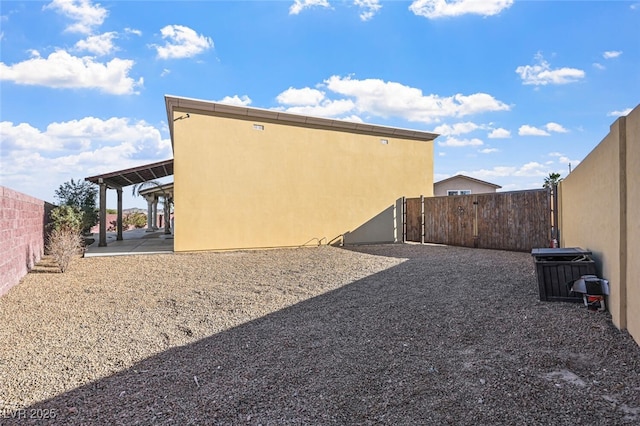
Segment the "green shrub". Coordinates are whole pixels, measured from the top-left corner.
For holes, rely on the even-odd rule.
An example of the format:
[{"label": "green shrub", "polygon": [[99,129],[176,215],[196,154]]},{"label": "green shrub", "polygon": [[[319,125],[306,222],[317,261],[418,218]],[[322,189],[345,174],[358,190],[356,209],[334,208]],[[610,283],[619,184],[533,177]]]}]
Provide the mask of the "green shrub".
[{"label": "green shrub", "polygon": [[53,209],[50,214],[52,223],[51,224],[53,230],[68,229],[79,233],[82,229],[83,225],[83,212],[78,208],[67,205],[63,205]]}]

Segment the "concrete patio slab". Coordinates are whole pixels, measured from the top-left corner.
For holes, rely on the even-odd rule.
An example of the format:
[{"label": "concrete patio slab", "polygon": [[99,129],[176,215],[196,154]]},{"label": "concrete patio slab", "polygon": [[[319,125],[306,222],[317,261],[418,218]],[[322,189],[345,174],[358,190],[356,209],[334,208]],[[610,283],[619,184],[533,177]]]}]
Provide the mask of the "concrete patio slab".
[{"label": "concrete patio slab", "polygon": [[107,233],[107,246],[103,247],[99,247],[99,238],[98,234],[94,234],[95,241],[85,251],[84,257],[112,256],[127,255],[173,253],[173,234],[165,235],[163,230],[152,232],[148,232],[144,229],[136,229],[123,232],[123,240],[117,241],[115,232],[111,232]]}]

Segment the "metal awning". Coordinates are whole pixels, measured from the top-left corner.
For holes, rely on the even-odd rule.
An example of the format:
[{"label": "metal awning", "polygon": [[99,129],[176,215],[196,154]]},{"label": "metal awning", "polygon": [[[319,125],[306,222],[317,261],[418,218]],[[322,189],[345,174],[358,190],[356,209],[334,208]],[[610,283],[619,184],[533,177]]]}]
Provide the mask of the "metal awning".
[{"label": "metal awning", "polygon": [[168,176],[173,175],[174,165],[174,160],[170,159],[155,163],[140,166],[127,169],[84,178],[86,180],[98,184],[103,183],[110,188],[117,189],[131,185],[139,184],[148,181],[162,178]]}]

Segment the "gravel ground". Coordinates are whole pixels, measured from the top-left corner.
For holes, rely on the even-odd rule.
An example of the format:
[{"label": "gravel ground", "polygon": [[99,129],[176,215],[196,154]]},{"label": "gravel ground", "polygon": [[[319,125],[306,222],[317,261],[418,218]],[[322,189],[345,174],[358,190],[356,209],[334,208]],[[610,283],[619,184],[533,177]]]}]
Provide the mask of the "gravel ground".
[{"label": "gravel ground", "polygon": [[45,261],[0,300],[0,424],[265,424],[427,424],[448,425],[515,424],[638,424],[640,420],[640,348],[627,333],[616,330],[608,313],[595,313],[578,304],[539,302],[532,258],[530,254],[436,246],[382,245],[343,249],[331,247],[259,251],[75,259],[65,274],[55,273]]}]

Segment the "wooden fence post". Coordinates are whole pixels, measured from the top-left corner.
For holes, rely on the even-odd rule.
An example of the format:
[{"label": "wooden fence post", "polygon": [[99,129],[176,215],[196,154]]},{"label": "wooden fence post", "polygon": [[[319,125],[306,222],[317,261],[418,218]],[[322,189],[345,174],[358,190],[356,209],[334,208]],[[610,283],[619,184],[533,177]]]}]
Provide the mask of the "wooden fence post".
[{"label": "wooden fence post", "polygon": [[425,244],[425,215],[424,196],[422,195],[420,196],[421,208],[421,244]]},{"label": "wooden fence post", "polygon": [[406,198],[404,195],[402,198],[402,243],[406,243],[407,239],[407,208],[407,203]]}]

